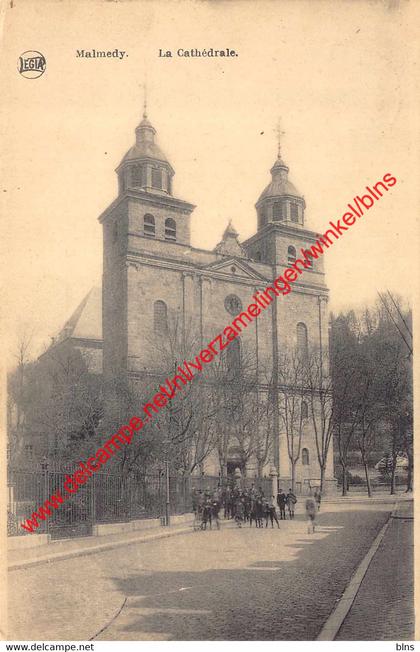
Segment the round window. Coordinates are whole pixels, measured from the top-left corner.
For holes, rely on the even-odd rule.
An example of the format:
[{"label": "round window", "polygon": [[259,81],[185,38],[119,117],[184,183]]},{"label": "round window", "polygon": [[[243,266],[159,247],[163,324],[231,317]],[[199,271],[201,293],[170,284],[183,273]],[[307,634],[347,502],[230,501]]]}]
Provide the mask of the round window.
[{"label": "round window", "polygon": [[229,294],[225,299],[224,304],[227,311],[231,314],[235,316],[239,314],[242,310],[242,303],[239,297],[233,294]]}]

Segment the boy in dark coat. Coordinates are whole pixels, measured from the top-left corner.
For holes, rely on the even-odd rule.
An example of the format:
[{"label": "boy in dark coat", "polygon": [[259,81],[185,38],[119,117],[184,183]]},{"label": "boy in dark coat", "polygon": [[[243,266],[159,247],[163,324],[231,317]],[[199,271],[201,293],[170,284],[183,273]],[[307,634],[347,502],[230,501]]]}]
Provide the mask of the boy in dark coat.
[{"label": "boy in dark coat", "polygon": [[282,489],[280,489],[278,494],[277,497],[277,503],[279,507],[280,515],[280,520],[284,520],[286,519],[285,508],[286,507],[287,499],[286,495]]},{"label": "boy in dark coat", "polygon": [[272,528],[274,527],[274,523],[273,525],[274,520],[276,521],[278,529],[280,527],[276,512],[276,510],[274,500],[274,496],[272,496],[271,499],[266,501],[265,506],[266,528],[268,525],[268,519],[270,518]]}]

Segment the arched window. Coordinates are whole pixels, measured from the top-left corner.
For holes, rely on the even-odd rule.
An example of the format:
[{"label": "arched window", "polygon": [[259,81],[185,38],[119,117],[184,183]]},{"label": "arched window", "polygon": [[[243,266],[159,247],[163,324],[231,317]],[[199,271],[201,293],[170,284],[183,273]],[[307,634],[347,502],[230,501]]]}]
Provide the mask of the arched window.
[{"label": "arched window", "polygon": [[296,327],[297,343],[297,347],[298,355],[306,358],[308,355],[308,338],[307,327],[303,322],[299,322]]},{"label": "arched window", "polygon": [[144,217],[144,235],[151,237],[155,237],[155,220],[154,216],[150,214],[146,214]]},{"label": "arched window", "polygon": [[301,406],[301,418],[304,419],[308,419],[308,404],[304,401],[302,401]]},{"label": "arched window", "polygon": [[241,373],[241,344],[238,338],[230,342],[230,343],[226,351],[226,366],[229,380],[233,380],[238,378]]},{"label": "arched window", "polygon": [[131,180],[133,185],[137,186],[141,186],[143,183],[143,166],[141,165],[136,165],[132,168],[131,173]]},{"label": "arched window", "polygon": [[167,218],[165,221],[165,239],[168,240],[176,241],[176,224],[175,220],[171,218]]},{"label": "arched window", "polygon": [[259,251],[258,250],[255,254],[255,261],[260,262],[261,262],[261,252]]},{"label": "arched window", "polygon": [[167,307],[166,303],[158,299],[154,304],[154,332],[160,334],[164,334],[168,331],[167,316]]},{"label": "arched window", "polygon": [[295,263],[296,261],[296,251],[295,247],[291,246],[289,246],[288,249],[288,265],[291,265]]},{"label": "arched window", "polygon": [[157,168],[152,168],[152,187],[158,189],[162,189],[162,173],[161,169]]},{"label": "arched window", "polygon": [[281,202],[275,202],[273,205],[273,221],[282,221],[283,219],[283,207]]},{"label": "arched window", "polygon": [[307,448],[303,448],[302,451],[302,465],[309,465],[309,452]]},{"label": "arched window", "polygon": [[299,219],[298,205],[294,203],[290,204],[290,209],[291,221],[297,223]]}]

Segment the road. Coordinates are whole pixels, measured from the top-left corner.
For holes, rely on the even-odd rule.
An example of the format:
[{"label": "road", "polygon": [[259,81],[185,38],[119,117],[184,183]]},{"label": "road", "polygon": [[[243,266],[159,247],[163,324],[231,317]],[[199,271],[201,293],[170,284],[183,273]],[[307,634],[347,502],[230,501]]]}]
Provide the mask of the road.
[{"label": "road", "polygon": [[9,638],[13,640],[178,640],[314,640],[375,537],[387,519],[392,506],[376,504],[369,506],[351,505],[333,506],[319,516],[318,532],[308,536],[303,516],[281,523],[281,529],[235,528],[232,523],[225,524],[220,531],[192,532],[153,542],[127,546],[86,557],[79,557],[11,572],[9,580],[10,595]]}]

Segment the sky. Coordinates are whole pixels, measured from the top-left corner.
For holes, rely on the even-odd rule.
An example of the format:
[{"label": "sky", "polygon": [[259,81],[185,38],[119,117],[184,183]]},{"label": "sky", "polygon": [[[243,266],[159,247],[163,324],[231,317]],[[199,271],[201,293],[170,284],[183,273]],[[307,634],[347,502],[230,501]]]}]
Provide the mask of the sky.
[{"label": "sky", "polygon": [[[201,248],[214,248],[230,219],[244,240],[256,231],[255,203],[268,182],[277,151],[276,127],[280,118],[282,127],[282,156],[290,168],[289,177],[306,199],[306,227],[323,233],[330,219],[339,219],[354,196],[392,172],[398,183],[324,255],[332,312],[375,302],[377,290],[389,289],[411,300],[418,284],[418,148],[418,104],[413,79],[415,28],[412,2],[333,2],[322,1],[278,2],[168,2],[128,0],[124,2],[36,2],[16,0],[3,17],[1,72],[5,81],[1,107],[2,127],[1,184],[1,257],[4,263],[2,338],[11,359],[22,330],[33,332],[33,351],[38,352],[60,328],[92,286],[101,282],[102,236],[97,217],[117,195],[115,168],[134,141],[134,129],[142,117],[145,80],[148,88],[148,115],[158,133],[156,138],[175,170],[174,194],[196,205],[192,220],[192,245]],[[46,56],[47,70],[39,79],[27,80],[16,71],[19,54],[33,48]],[[228,58],[158,57],[159,50],[210,48],[233,48],[240,56]],[[86,59],[75,56],[78,49],[117,50],[127,53],[122,59]]]}]

